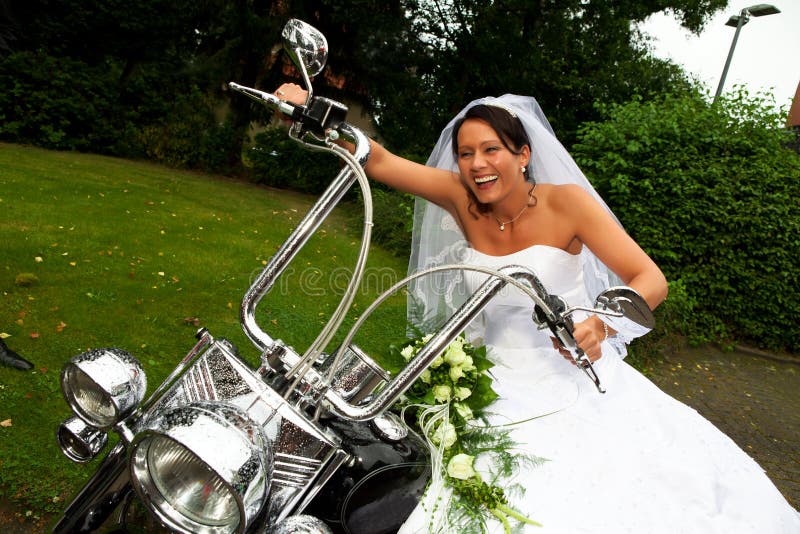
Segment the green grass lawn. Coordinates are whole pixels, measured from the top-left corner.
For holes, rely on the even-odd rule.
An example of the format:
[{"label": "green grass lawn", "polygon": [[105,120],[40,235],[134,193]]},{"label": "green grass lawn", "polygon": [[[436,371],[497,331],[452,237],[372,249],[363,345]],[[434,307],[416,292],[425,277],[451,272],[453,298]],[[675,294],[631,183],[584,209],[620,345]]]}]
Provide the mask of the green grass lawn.
[{"label": "green grass lawn", "polygon": [[[256,366],[260,358],[239,327],[238,306],[253,277],[279,247],[316,198],[217,177],[113,158],[0,144],[0,331],[9,347],[35,363],[35,370],[26,372],[0,366],[0,496],[16,501],[39,516],[61,510],[97,465],[76,466],[60,453],[54,436],[57,425],[72,414],[60,395],[60,368],[68,358],[90,348],[114,346],[128,350],[143,363],[151,392],[193,345],[198,325],[235,342],[245,360]],[[355,261],[361,230],[360,205],[339,206],[258,307],[261,328],[303,351],[313,340],[338,303]],[[379,360],[389,344],[404,335],[405,296],[397,295],[384,304],[369,320],[355,341]],[[380,293],[404,275],[407,262],[373,246],[364,284],[345,327]],[[27,272],[39,280],[30,285],[19,285],[17,278]]]}]

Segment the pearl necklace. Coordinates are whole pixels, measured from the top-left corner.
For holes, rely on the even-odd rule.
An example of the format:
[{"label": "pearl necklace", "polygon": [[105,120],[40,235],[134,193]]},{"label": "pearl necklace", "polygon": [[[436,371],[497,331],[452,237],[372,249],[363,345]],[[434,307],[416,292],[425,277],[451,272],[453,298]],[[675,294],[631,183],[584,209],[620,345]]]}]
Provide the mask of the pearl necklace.
[{"label": "pearl necklace", "polygon": [[523,213],[530,207],[535,207],[538,201],[538,199],[533,195],[537,185],[535,182],[529,191],[528,196],[528,201],[522,209],[515,217],[510,220],[505,222],[500,220],[497,216],[493,214],[493,216],[499,225],[500,231],[504,231],[506,225],[511,224],[518,220]]}]

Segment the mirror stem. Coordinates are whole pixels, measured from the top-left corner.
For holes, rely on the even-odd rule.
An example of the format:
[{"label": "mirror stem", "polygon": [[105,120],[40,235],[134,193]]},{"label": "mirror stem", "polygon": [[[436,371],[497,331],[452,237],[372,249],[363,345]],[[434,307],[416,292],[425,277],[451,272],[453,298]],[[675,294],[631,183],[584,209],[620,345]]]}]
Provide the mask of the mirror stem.
[{"label": "mirror stem", "polygon": [[[303,61],[299,61],[298,63],[305,87],[308,91],[306,100],[305,105],[307,108],[313,96],[313,87],[305,64]],[[294,50],[297,57],[302,57],[301,53],[303,52],[298,48]]]}]

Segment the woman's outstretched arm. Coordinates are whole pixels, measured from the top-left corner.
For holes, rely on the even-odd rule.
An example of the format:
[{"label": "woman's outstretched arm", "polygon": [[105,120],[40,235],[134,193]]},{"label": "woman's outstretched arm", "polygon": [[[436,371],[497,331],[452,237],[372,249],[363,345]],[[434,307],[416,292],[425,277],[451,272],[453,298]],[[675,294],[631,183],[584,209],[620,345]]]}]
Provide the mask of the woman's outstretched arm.
[{"label": "woman's outstretched arm", "polygon": [[[463,187],[461,187],[456,173],[426,166],[395,155],[374,140],[370,140],[371,150],[370,157],[365,167],[366,174],[372,179],[385,184],[395,189],[424,198],[444,208],[452,213],[459,193],[463,196]],[[296,84],[290,83],[284,83],[274,92],[278,97],[296,104],[304,104],[308,92]],[[342,146],[348,147],[348,143],[340,142]]]}]

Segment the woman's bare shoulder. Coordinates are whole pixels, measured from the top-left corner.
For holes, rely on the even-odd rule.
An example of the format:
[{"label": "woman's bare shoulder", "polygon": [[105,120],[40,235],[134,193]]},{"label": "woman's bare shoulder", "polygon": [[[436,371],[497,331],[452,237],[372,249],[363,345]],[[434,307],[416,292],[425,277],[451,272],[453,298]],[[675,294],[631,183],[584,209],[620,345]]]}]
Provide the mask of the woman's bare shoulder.
[{"label": "woman's bare shoulder", "polygon": [[574,184],[542,184],[537,187],[537,191],[544,196],[546,201],[551,208],[555,210],[560,211],[586,205],[586,203],[596,203],[592,197],[581,186]]}]

